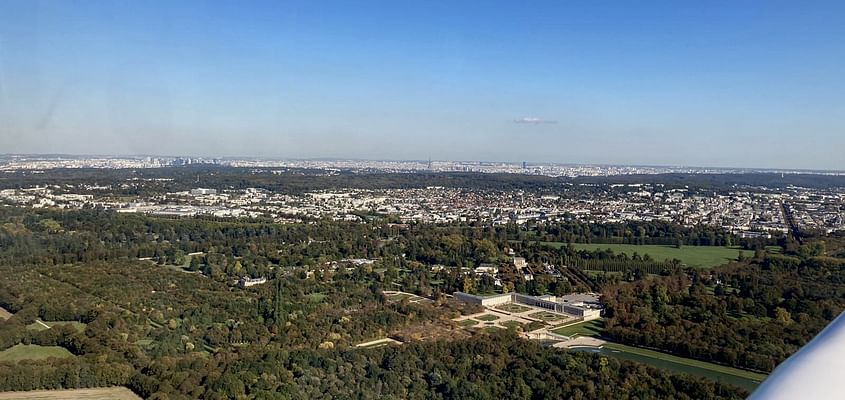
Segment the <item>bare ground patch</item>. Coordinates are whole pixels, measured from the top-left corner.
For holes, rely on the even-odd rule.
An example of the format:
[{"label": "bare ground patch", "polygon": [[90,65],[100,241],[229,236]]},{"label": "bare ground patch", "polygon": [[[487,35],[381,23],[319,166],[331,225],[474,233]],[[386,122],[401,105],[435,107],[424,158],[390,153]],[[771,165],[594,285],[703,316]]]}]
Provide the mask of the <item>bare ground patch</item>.
[{"label": "bare ground patch", "polygon": [[70,390],[44,390],[20,392],[0,392],[0,400],[9,400],[13,399],[30,400],[140,400],[141,398],[125,387],[113,387],[111,388],[69,389]]}]

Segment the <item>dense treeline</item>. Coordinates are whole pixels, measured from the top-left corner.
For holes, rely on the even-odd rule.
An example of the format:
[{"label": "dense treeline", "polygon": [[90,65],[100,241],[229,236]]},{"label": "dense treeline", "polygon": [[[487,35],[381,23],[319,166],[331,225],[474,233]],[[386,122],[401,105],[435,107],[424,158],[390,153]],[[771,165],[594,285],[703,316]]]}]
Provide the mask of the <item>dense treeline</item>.
[{"label": "dense treeline", "polygon": [[36,362],[28,361],[22,361],[15,364],[0,363],[0,391],[23,391],[43,389],[71,389],[119,386],[126,385],[136,372],[131,366],[123,362],[106,362],[95,356],[67,359],[54,359]]},{"label": "dense treeline", "polygon": [[[286,193],[298,193],[311,190],[349,188],[372,189],[397,188],[423,188],[429,186],[438,186],[487,190],[558,190],[580,184],[607,187],[612,184],[649,184],[664,185],[669,188],[699,188],[718,191],[735,190],[737,186],[749,189],[756,187],[783,188],[790,186],[816,188],[845,187],[845,177],[833,175],[805,174],[747,173],[739,174],[671,174],[600,176],[571,178],[516,174],[453,172],[435,172],[395,173],[369,172],[361,173],[346,171],[329,174],[324,171],[292,168],[243,168],[208,165],[191,165],[191,166],[148,169],[55,169],[46,174],[23,171],[8,172],[0,176],[0,189],[47,185],[84,184],[113,185],[115,194],[128,195],[151,194],[186,190],[197,186],[197,179],[205,187],[241,189],[255,187]],[[131,185],[131,181],[141,181],[144,185]],[[581,186],[586,191],[590,186]]]},{"label": "dense treeline", "polygon": [[722,228],[707,226],[688,227],[664,222],[652,222],[632,221],[621,223],[589,223],[573,221],[542,224],[530,227],[528,231],[521,230],[516,227],[509,230],[512,239],[519,240],[530,240],[544,242],[654,245],[730,246],[735,245],[743,245],[751,242],[737,237]]},{"label": "dense treeline", "polygon": [[228,167],[208,165],[192,165],[192,166],[149,169],[61,169],[53,170],[48,174],[33,174],[27,171],[20,171],[3,174],[0,178],[0,189],[27,187],[38,185],[89,185],[93,183],[113,186],[112,193],[120,195],[147,195],[188,190],[199,185],[207,187],[235,189],[260,188],[282,193],[299,193],[316,190],[327,190],[347,188],[370,189],[405,188],[422,188],[433,186],[487,190],[545,190],[562,187],[567,183],[562,179],[535,175],[450,172],[446,173],[422,172],[402,174],[377,172],[369,173],[356,173],[347,171],[331,174],[318,170],[296,169],[263,169]]},{"label": "dense treeline", "polygon": [[[762,371],[769,371],[811,339],[845,308],[845,259],[819,256],[758,254],[759,258],[719,268],[709,272],[689,271],[685,274],[606,287],[603,297],[607,307],[606,334],[612,339],[626,343],[665,350],[684,356]],[[812,254],[812,248],[801,253]]]},{"label": "dense treeline", "polygon": [[386,399],[543,399],[671,398],[686,399],[741,398],[746,394],[738,389],[684,375],[668,375],[651,367],[585,354],[546,349],[533,342],[520,339],[511,333],[503,332],[491,337],[480,335],[465,341],[441,341],[362,350],[316,351],[292,351],[269,349],[254,352],[249,349],[228,357],[164,359],[130,380],[130,388],[146,397],[175,399],[192,398],[219,399],[240,398],[290,399],[337,398]]}]

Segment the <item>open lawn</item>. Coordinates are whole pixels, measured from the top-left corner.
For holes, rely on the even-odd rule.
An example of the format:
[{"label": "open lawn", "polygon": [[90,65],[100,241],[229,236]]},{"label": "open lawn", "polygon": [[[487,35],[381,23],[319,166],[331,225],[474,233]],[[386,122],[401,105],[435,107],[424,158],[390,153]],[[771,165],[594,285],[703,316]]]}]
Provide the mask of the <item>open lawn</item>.
[{"label": "open lawn", "polygon": [[12,317],[14,315],[5,309],[1,307],[0,308],[0,320],[6,320]]},{"label": "open lawn", "polygon": [[81,332],[85,330],[86,324],[76,321],[45,321],[35,320],[37,321],[27,326],[26,328],[31,330],[42,331],[60,325],[70,325],[74,327],[77,331]]},{"label": "open lawn", "polygon": [[580,323],[552,330],[553,333],[565,336],[587,336],[596,337],[600,336],[604,328],[604,322],[599,319]]},{"label": "open lawn", "polygon": [[391,301],[398,302],[402,301],[404,299],[409,299],[413,297],[412,295],[404,293],[398,293],[394,294],[388,295],[388,299]]},{"label": "open lawn", "polygon": [[485,314],[478,316],[472,318],[482,321],[494,321],[499,319],[499,317],[495,315],[489,314]]},{"label": "open lawn", "polygon": [[459,325],[463,327],[468,327],[477,325],[480,322],[470,319],[466,319],[458,322]]},{"label": "open lawn", "polygon": [[140,400],[141,398],[125,387],[113,387],[108,388],[73,389],[69,390],[47,390],[16,392],[4,392],[0,393],[0,400],[14,399],[27,400]]},{"label": "open lawn", "polygon": [[[683,246],[679,248],[667,245],[640,245],[618,244],[572,244],[577,250],[585,250],[610,249],[617,253],[625,253],[630,256],[635,252],[641,255],[648,254],[654,259],[659,261],[675,259],[679,259],[682,263],[695,267],[708,268],[722,265],[737,259],[740,249],[736,248],[709,246]],[[566,246],[566,243],[556,242],[543,242],[545,244],[557,247]],[[753,257],[754,251],[742,250],[747,257]]]},{"label": "open lawn", "polygon": [[315,292],[316,293],[311,293],[304,296],[306,298],[311,302],[316,303],[322,302],[325,298],[327,295],[323,293]]},{"label": "open lawn", "polygon": [[74,356],[66,349],[58,346],[50,346],[28,345],[19,344],[1,352],[0,353],[0,362],[15,362],[23,360],[39,360],[52,357],[61,358],[69,358]]},{"label": "open lawn", "polygon": [[508,321],[504,321],[499,324],[503,326],[510,329],[514,329],[523,325],[519,322],[514,320],[510,320]]}]

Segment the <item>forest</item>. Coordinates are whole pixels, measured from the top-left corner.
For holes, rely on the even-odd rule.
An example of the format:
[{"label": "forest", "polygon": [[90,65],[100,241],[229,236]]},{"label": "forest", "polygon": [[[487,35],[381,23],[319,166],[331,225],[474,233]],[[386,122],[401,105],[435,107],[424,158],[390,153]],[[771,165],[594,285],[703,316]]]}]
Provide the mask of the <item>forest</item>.
[{"label": "forest", "polygon": [[[809,339],[842,309],[842,277],[842,239],[807,237],[803,245],[785,237],[774,240],[782,254],[771,253],[760,243],[749,243],[756,255],[713,270],[694,270],[670,261],[659,272],[648,268],[654,261],[640,255],[547,246],[539,239],[582,236],[586,230],[610,237],[671,237],[693,242],[709,237],[735,240],[723,232],[656,224],[587,227],[575,224],[554,226],[393,224],[383,220],[360,224],[323,220],[285,226],[261,221],[157,218],[98,210],[25,209],[4,207],[0,209],[0,306],[14,315],[0,323],[0,352],[20,343],[64,347],[73,358],[0,363],[0,391],[124,385],[146,398],[556,398],[607,398],[611,386],[618,397],[739,398],[747,393],[725,385],[588,354],[568,354],[519,339],[512,333],[469,332],[391,347],[360,349],[354,345],[412,328],[454,327],[450,319],[473,310],[444,296],[457,290],[484,293],[509,289],[532,294],[563,294],[575,291],[602,291],[607,310],[606,337],[620,342],[767,372]],[[625,274],[586,274],[576,260],[624,266]],[[391,302],[383,292],[397,288],[433,299],[430,303]],[[536,279],[527,282],[511,262],[511,253],[523,255],[536,270]],[[472,269],[483,264],[500,266],[503,287],[496,287],[491,277],[474,275]],[[240,277],[265,277],[268,283],[244,289],[235,285]],[[539,265],[571,265],[559,274],[546,274]],[[373,260],[362,265],[343,261],[351,258]],[[36,329],[39,321],[56,325],[48,329]]]},{"label": "forest", "polygon": [[[357,349],[353,345],[411,327],[449,326],[450,318],[472,311],[472,307],[449,301],[442,295],[457,290],[493,290],[492,281],[481,278],[472,283],[460,272],[484,263],[509,264],[508,248],[514,247],[534,262],[572,256],[567,248],[552,249],[516,240],[517,227],[373,223],[368,225],[328,221],[294,225],[280,225],[261,222],[155,218],[96,210],[0,209],[0,306],[14,315],[0,324],[0,352],[19,343],[67,348],[73,358],[0,364],[0,391],[125,385],[146,398],[408,398],[605,398],[610,386],[634,399],[673,393],[679,398],[739,398],[746,394],[737,388],[597,356],[554,351],[520,339],[510,332],[493,339],[483,332],[396,347]],[[515,269],[507,279],[511,289],[537,294],[597,289],[591,279],[573,267],[564,277],[544,276],[526,283]],[[431,304],[388,300],[382,291],[397,287],[435,299]],[[232,283],[241,276],[266,277],[270,282],[244,290]],[[370,258],[377,261],[370,265],[335,264],[344,258]],[[38,330],[37,321],[56,323],[53,328]],[[433,272],[429,265],[450,266]]]},{"label": "forest", "polygon": [[619,342],[667,351],[683,356],[761,371],[768,372],[811,339],[845,308],[845,259],[823,255],[823,246],[819,242],[802,246],[793,254],[776,254],[760,252],[753,258],[708,271],[687,271],[659,278],[606,286],[603,290],[603,300],[606,306],[605,336]]}]

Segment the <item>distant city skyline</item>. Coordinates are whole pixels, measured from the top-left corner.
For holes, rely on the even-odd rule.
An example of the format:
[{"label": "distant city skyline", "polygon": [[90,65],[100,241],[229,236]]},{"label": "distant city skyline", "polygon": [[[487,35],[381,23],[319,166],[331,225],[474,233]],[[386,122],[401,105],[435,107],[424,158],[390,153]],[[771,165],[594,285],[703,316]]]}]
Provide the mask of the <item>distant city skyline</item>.
[{"label": "distant city skyline", "polygon": [[[258,165],[272,166],[274,162],[328,163],[342,162],[361,163],[357,168],[361,168],[370,163],[397,163],[431,165],[442,168],[443,164],[456,165],[506,165],[515,168],[519,167],[531,169],[544,166],[572,167],[621,168],[633,168],[652,169],[651,173],[673,173],[685,170],[701,172],[773,172],[818,173],[845,174],[845,170],[829,169],[785,168],[758,166],[743,167],[731,166],[696,165],[644,164],[595,163],[575,163],[529,160],[486,160],[458,159],[454,160],[442,159],[372,159],[349,157],[313,157],[309,158],[295,157],[220,156],[212,156],[192,154],[98,154],[46,153],[0,153],[0,169],[3,169],[3,158],[21,160],[28,159],[59,160],[64,159],[83,160],[141,160],[145,159],[158,160],[175,160],[192,161],[197,164],[209,164],[236,165],[242,162],[254,162]],[[666,172],[655,172],[663,169]]]},{"label": "distant city skyline", "polygon": [[788,2],[621,2],[491,1],[401,2],[257,1],[246,3],[223,1],[68,2],[11,0],[0,2],[0,150],[7,153],[136,154],[194,154],[205,157],[247,157],[293,159],[434,160],[769,169],[845,170],[845,3],[832,1]]}]

